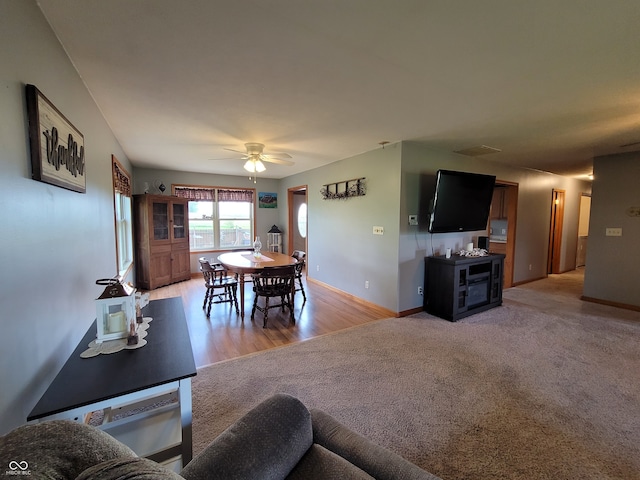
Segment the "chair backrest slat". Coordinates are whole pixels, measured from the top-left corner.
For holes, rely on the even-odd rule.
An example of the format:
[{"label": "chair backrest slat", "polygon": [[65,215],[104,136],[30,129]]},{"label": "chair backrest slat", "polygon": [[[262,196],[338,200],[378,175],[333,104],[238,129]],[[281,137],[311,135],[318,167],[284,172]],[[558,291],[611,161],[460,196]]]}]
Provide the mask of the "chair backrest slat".
[{"label": "chair backrest slat", "polygon": [[295,275],[294,265],[289,266],[269,267],[263,268],[260,272],[253,275],[254,285],[258,294],[260,294],[260,289],[264,287],[267,288],[272,289],[277,286],[284,289],[291,288]]},{"label": "chair backrest slat", "polygon": [[202,271],[205,282],[210,283],[208,282],[221,284],[228,274],[228,272],[222,264],[218,263],[212,263],[202,256],[199,260],[200,266],[200,270]]}]

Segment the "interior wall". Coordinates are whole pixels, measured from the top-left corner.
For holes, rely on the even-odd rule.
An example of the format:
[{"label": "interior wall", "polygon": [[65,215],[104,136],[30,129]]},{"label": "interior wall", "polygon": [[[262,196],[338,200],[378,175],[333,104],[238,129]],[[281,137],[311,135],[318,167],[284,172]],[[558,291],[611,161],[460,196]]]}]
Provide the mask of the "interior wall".
[{"label": "interior wall", "polygon": [[[296,175],[285,178],[281,181],[279,198],[286,198],[287,189],[301,185],[308,185],[308,251],[307,276],[394,312],[398,311],[397,285],[398,279],[398,244],[399,232],[398,223],[400,180],[400,162],[401,144],[393,144]],[[366,177],[366,195],[340,200],[323,200],[320,191],[323,185],[361,177]],[[285,208],[280,208],[280,224],[287,225],[287,212]],[[384,227],[384,235],[373,235],[373,226]]]},{"label": "interior wall", "polygon": [[[640,272],[640,256],[637,251],[640,240],[640,216],[636,216],[632,213],[640,210],[640,197],[638,193],[638,179],[640,179],[640,151],[625,154],[596,157],[594,161],[594,174],[590,221],[589,226],[589,246],[587,253],[584,288],[584,296],[608,302],[640,307],[640,290],[638,286],[638,272]],[[622,228],[622,236],[606,236],[606,228]]]},{"label": "interior wall", "polygon": [[[432,197],[435,184],[435,175],[438,169],[446,169],[496,175],[497,179],[518,184],[519,188],[514,266],[514,283],[521,283],[545,277],[550,223],[551,193],[553,188],[564,189],[567,193],[561,265],[565,271],[574,269],[577,244],[577,230],[579,214],[580,193],[590,191],[590,183],[544,172],[510,167],[490,160],[468,157],[449,152],[437,150],[416,142],[402,142],[402,183],[400,205],[399,278],[398,291],[400,312],[418,308],[422,305],[423,299],[418,293],[418,287],[424,285],[424,257],[430,255],[443,255],[447,247],[457,252],[470,242],[477,246],[477,236],[487,234],[483,231],[440,234],[428,234],[427,214],[428,198]],[[408,214],[419,214],[420,226],[409,226]]]},{"label": "interior wall", "polygon": [[[245,188],[256,189],[256,195],[260,192],[268,192],[273,193],[278,192],[280,180],[258,177],[256,184],[246,176],[236,176],[211,174],[143,168],[136,167],[133,172],[134,182],[134,194],[143,194],[147,185],[150,193],[157,194],[161,193],[153,186],[163,182],[166,188],[165,195],[171,195],[171,184],[180,184],[206,186]],[[255,234],[260,236],[264,251],[267,249],[267,234],[273,224],[278,224],[279,212],[286,209],[286,194],[278,194],[278,208],[256,208],[256,230]],[[199,267],[198,258],[203,256],[203,252],[191,252],[191,271],[193,275],[199,273]]]},{"label": "interior wall", "polygon": [[[147,173],[153,181],[157,174],[134,170],[33,0],[0,1],[0,40],[7,48],[0,49],[0,109],[0,205],[5,213],[0,245],[3,276],[0,280],[1,325],[0,352],[0,435],[22,423],[95,317],[94,300],[101,291],[94,281],[116,273],[110,157],[113,153],[133,175],[137,192]],[[579,193],[590,191],[589,183],[534,171],[513,169],[482,159],[469,159],[446,152],[437,152],[405,142],[381,148],[279,181],[258,178],[257,191],[279,191],[279,209],[258,209],[258,231],[264,236],[272,224],[287,225],[286,188],[309,184],[309,277],[396,312],[418,307],[423,303],[415,287],[423,275],[423,254],[462,244],[466,239],[442,234],[433,238],[420,227],[413,232],[406,223],[407,215],[415,210],[422,175],[432,174],[439,167],[497,174],[499,179],[519,183],[518,220],[514,281],[521,282],[544,276],[548,239],[551,190],[555,188],[567,190],[567,217],[578,211]],[[592,216],[584,295],[638,306],[635,274],[639,269],[636,247],[638,239],[638,220],[624,215],[625,209],[637,203],[638,154],[596,162]],[[31,180],[30,173],[27,120],[24,84],[34,83],[84,135],[87,151],[87,194],[80,194]],[[367,178],[367,195],[346,200],[322,200],[319,192],[323,184],[363,176]],[[237,179],[244,178],[172,172],[166,182],[238,186]],[[575,259],[576,220],[565,219],[563,266],[568,270]],[[604,227],[622,226],[623,237],[604,237]],[[372,226],[383,226],[384,236],[372,235]]]},{"label": "interior wall", "polygon": [[[308,242],[309,256],[314,259],[308,263],[308,276],[399,313],[421,308],[423,299],[417,288],[424,285],[424,256],[443,253],[447,247],[458,251],[471,240],[477,245],[477,236],[486,232],[471,232],[430,235],[427,230],[425,196],[431,196],[437,170],[441,168],[497,175],[497,179],[519,184],[518,213],[514,267],[514,283],[521,283],[545,277],[550,223],[551,193],[554,188],[567,191],[561,265],[564,271],[575,269],[580,193],[590,193],[591,183],[539,171],[511,167],[488,160],[468,157],[431,148],[417,142],[402,142],[378,149],[307,172],[283,179],[280,188],[281,198],[291,186],[309,184],[309,235]],[[367,171],[367,196],[346,200],[322,200],[319,191],[324,184],[363,175]],[[369,236],[373,225],[385,226],[385,236]],[[408,214],[419,214],[420,225],[416,227],[408,224]],[[370,252],[377,263],[363,262],[360,252]],[[375,276],[387,279],[380,290]],[[398,235],[394,243],[386,236],[395,231]],[[286,221],[286,211],[282,208],[280,222]],[[368,290],[363,287],[366,280],[370,281]]]},{"label": "interior wall", "polygon": [[[1,323],[0,348],[0,435],[25,422],[28,415],[95,318],[94,300],[104,288],[95,285],[96,279],[116,275],[116,268],[111,153],[131,172],[131,165],[34,1],[0,1],[0,63],[2,70],[0,81],[0,206],[4,213],[0,238],[1,265],[0,292]],[[84,136],[86,152],[86,194],[81,194],[31,179],[25,88],[26,83],[35,85]]]}]

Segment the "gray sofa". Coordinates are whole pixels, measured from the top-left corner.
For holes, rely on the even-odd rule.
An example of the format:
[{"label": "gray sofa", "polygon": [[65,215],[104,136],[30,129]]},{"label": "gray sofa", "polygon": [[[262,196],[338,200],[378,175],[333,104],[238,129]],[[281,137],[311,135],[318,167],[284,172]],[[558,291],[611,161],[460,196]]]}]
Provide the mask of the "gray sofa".
[{"label": "gray sofa", "polygon": [[152,461],[139,457],[130,449],[99,429],[72,421],[53,421],[19,427],[0,439],[0,454],[3,468],[23,475],[25,467],[31,478],[92,480],[139,479],[159,480],[183,478],[189,480],[212,479],[372,479],[438,479],[429,473],[350,430],[322,411],[307,408],[297,399],[288,395],[277,394],[258,405],[226,430],[188,464],[179,475]]}]

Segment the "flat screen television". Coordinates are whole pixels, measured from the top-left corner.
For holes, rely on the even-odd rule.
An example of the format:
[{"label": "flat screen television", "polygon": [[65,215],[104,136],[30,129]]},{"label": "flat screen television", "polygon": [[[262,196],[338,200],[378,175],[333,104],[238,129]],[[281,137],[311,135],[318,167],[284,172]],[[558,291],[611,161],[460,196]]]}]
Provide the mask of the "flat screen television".
[{"label": "flat screen television", "polygon": [[432,210],[429,221],[429,233],[440,233],[485,230],[487,225],[495,182],[495,176],[446,170],[438,170],[436,177],[436,184]]}]

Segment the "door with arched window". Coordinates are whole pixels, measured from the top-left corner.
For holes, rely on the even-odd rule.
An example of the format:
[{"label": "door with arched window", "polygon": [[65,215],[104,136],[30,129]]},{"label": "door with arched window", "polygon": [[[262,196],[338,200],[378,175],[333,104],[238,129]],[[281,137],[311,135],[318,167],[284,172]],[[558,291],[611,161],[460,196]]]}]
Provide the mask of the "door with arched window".
[{"label": "door with arched window", "polygon": [[295,250],[303,251],[308,254],[307,249],[307,231],[308,215],[307,192],[307,186],[292,187],[288,191],[289,218],[288,239],[287,249],[290,255]]}]

